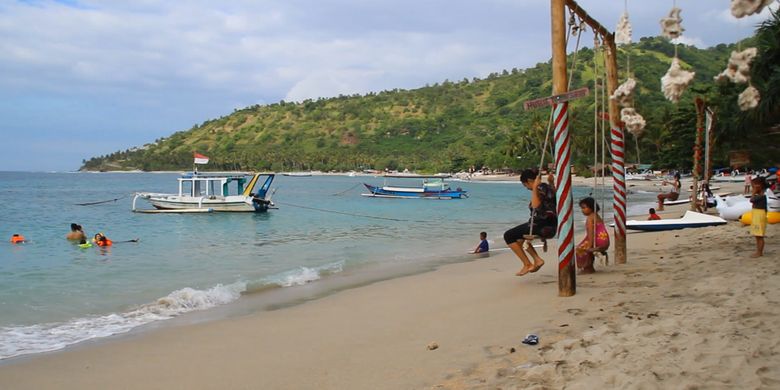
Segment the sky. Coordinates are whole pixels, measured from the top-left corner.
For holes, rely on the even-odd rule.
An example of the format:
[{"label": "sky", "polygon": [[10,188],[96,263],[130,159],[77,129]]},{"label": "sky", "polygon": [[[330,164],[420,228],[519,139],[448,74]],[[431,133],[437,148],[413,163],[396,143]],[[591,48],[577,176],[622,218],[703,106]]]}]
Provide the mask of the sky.
[{"label": "sky", "polygon": [[[235,0],[224,2],[200,0],[60,0],[0,1],[0,144],[0,171],[66,171],[79,169],[82,160],[147,143],[247,106],[401,88],[410,89],[442,81],[485,76],[505,69],[530,67],[551,57],[549,0]],[[676,0],[682,11],[684,34],[682,42],[703,48],[748,37],[769,12],[738,20],[730,16],[728,0]],[[627,5],[634,38],[659,35],[659,19],[669,13],[674,1],[618,0],[579,0],[579,4],[611,31]],[[583,46],[592,44],[592,34],[583,35]]]}]

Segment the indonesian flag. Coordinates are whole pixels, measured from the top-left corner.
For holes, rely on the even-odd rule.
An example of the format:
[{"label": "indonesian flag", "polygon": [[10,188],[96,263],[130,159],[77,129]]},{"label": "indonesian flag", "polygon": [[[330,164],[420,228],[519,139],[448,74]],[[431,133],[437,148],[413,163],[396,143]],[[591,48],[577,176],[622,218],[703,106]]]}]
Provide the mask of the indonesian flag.
[{"label": "indonesian flag", "polygon": [[194,164],[202,164],[200,165],[207,164],[209,160],[210,159],[206,156],[202,155],[198,153],[194,153]]}]

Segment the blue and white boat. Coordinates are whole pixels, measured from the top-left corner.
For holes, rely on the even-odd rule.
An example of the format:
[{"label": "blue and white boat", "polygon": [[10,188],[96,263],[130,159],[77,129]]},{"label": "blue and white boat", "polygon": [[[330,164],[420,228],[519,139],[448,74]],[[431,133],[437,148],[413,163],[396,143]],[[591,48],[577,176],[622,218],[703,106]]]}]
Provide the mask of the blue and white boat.
[{"label": "blue and white boat", "polygon": [[[467,191],[460,189],[462,188],[451,189],[444,179],[452,177],[448,175],[385,175],[385,182],[383,186],[375,186],[364,183],[369,192],[360,195],[370,197],[394,198],[413,199],[453,199],[468,198]],[[387,178],[406,179],[422,179],[422,185],[417,187],[397,186],[388,185]]]},{"label": "blue and white boat", "polygon": [[[269,190],[275,176],[273,173],[203,173],[193,172],[183,174],[178,180],[178,193],[170,194],[163,193],[137,192],[132,200],[132,211],[144,212],[264,212],[274,205],[271,199],[272,194]],[[156,210],[145,210],[136,208],[136,202],[138,198],[147,200]]]},{"label": "blue and white boat", "polygon": [[716,216],[699,213],[688,210],[682,218],[672,219],[650,220],[630,220],[626,222],[626,228],[630,230],[653,231],[660,231],[675,230],[689,228],[696,228],[723,225],[728,222],[724,219]]}]

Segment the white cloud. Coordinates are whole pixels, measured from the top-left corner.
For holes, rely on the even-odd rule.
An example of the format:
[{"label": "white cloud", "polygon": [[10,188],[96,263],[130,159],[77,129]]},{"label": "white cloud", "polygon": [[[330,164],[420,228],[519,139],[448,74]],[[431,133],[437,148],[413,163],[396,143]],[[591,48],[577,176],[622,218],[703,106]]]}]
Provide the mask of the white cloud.
[{"label": "white cloud", "polygon": [[[550,59],[549,0],[425,0],[366,1],[362,0],[296,0],[274,1],[236,0],[222,3],[204,0],[81,0],[69,5],[55,0],[40,0],[32,2],[2,2],[0,11],[0,99],[29,104],[34,115],[16,115],[17,110],[0,108],[5,124],[21,134],[55,132],[52,124],[37,117],[60,118],[55,131],[78,137],[104,130],[100,123],[104,117],[123,124],[110,129],[119,150],[150,137],[155,138],[232,111],[236,104],[325,97],[398,88],[412,88],[443,81],[479,77],[504,69],[528,67]],[[736,40],[749,35],[760,18],[736,23],[714,23],[728,8],[728,2],[689,0],[680,0],[686,31],[682,42],[702,47]],[[635,39],[659,33],[658,21],[672,5],[646,1],[633,1],[628,4]],[[602,0],[579,0],[580,5],[612,30],[623,8]],[[51,103],[60,101],[72,102],[81,112]],[[113,150],[90,150],[86,155],[105,153]],[[584,37],[584,45],[593,41],[590,31]]]},{"label": "white cloud", "polygon": [[672,43],[678,44],[682,44],[686,45],[695,46],[699,48],[704,48],[705,44],[701,38],[683,35],[678,38],[671,40]]}]

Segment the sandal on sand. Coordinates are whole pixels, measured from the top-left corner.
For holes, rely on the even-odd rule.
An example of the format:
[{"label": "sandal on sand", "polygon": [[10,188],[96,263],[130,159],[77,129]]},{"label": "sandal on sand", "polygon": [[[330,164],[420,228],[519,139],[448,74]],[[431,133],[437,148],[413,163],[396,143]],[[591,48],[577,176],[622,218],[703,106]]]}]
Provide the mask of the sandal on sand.
[{"label": "sandal on sand", "polygon": [[537,345],[539,342],[539,338],[538,336],[533,334],[528,334],[522,342],[523,344],[532,345]]}]

